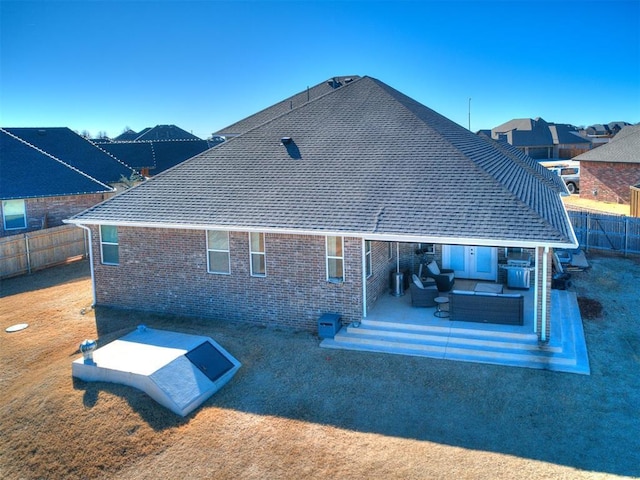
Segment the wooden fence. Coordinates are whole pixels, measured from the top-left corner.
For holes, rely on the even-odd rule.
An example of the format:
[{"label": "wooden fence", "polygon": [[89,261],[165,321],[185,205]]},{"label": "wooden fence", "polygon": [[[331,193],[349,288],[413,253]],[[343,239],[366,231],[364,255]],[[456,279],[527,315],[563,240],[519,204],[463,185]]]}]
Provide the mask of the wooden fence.
[{"label": "wooden fence", "polygon": [[640,217],[640,186],[630,186],[630,215],[633,217]]},{"label": "wooden fence", "polygon": [[85,237],[85,230],[72,225],[66,225],[57,227],[35,231],[23,234],[0,238],[0,278],[5,278],[33,272],[37,270],[79,259],[88,256],[88,247]]},{"label": "wooden fence", "polygon": [[593,248],[614,251],[624,253],[640,253],[640,218],[636,218],[617,215],[611,215],[587,212],[569,211],[569,216],[581,247],[587,250]]}]

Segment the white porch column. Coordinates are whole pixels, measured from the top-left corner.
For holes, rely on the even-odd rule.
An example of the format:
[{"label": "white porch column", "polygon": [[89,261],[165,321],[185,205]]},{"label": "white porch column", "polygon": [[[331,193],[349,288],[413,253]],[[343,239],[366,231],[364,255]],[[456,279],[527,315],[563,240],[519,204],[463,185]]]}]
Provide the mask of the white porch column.
[{"label": "white porch column", "polygon": [[542,301],[541,312],[542,316],[540,336],[541,341],[545,342],[548,341],[547,334],[547,326],[549,314],[549,307],[547,299],[548,287],[549,289],[547,278],[548,280],[549,263],[548,261],[549,247],[545,245],[544,249],[542,263],[543,263],[542,280]]},{"label": "white porch column", "polygon": [[535,247],[535,256],[534,285],[534,295],[533,318],[533,329],[534,333],[538,333],[538,327],[539,297],[540,293],[539,290],[540,268],[539,260],[541,255],[541,247]]},{"label": "white porch column", "polygon": [[363,309],[363,318],[367,318],[367,285],[366,262],[366,240],[362,237],[361,249],[362,271],[362,287]]}]

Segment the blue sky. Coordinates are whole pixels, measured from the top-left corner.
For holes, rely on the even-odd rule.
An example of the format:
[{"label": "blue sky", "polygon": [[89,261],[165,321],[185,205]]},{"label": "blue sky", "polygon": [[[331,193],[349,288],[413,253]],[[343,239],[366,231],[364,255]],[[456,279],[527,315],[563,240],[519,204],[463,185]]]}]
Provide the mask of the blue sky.
[{"label": "blue sky", "polygon": [[548,121],[584,125],[614,121],[640,122],[640,0],[627,1],[551,0],[523,1],[306,1],[55,1],[0,1],[0,126],[65,127],[97,134],[100,130],[116,137],[127,125],[136,131],[158,124],[175,124],[203,138],[217,130],[285,98],[336,75],[367,75],[375,77],[466,127],[471,110],[471,129],[492,128],[513,118],[541,117]]}]

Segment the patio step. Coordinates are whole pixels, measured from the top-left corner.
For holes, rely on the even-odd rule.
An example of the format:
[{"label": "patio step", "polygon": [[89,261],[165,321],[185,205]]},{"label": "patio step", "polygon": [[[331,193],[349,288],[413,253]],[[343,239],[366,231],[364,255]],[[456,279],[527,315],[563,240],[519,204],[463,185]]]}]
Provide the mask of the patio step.
[{"label": "patio step", "polygon": [[505,331],[504,327],[493,329],[491,325],[481,329],[476,326],[462,322],[444,322],[440,325],[427,325],[416,323],[380,321],[363,319],[359,327],[348,325],[342,328],[333,339],[323,339],[320,347],[398,354],[463,361],[535,368],[577,373],[589,373],[588,359],[584,345],[581,317],[575,318],[575,294],[563,292],[553,296],[557,310],[552,314],[558,316],[553,324],[552,341],[548,343],[539,343],[536,333],[524,333],[520,331]]}]

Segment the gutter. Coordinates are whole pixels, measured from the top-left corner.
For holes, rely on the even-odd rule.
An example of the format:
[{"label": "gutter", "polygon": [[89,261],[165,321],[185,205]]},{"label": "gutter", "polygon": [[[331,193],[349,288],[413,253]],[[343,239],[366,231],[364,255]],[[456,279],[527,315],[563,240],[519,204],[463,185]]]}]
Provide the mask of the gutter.
[{"label": "gutter", "polygon": [[[102,220],[93,220],[85,221],[78,219],[69,219],[64,222],[79,225],[107,225],[142,228],[159,228],[193,230],[216,230],[246,232],[254,232],[297,235],[322,236],[332,236],[362,238],[374,241],[409,243],[428,243],[462,245],[479,246],[521,247],[536,248],[542,244],[551,248],[565,249],[570,248],[578,248],[579,244],[572,229],[572,238],[567,242],[520,241],[511,240],[450,237],[392,234],[382,234],[369,232],[315,230],[286,228],[252,227],[233,225],[183,224],[173,223],[129,222]],[[568,213],[565,208],[565,215],[569,223]]]}]

